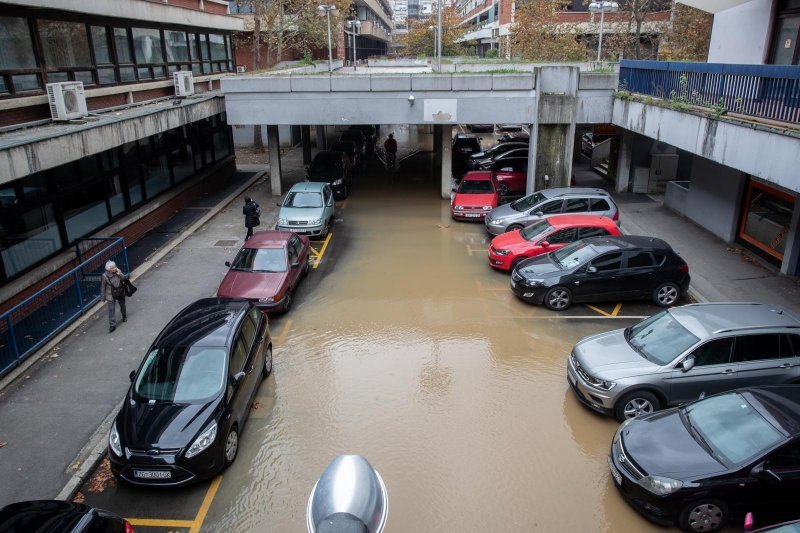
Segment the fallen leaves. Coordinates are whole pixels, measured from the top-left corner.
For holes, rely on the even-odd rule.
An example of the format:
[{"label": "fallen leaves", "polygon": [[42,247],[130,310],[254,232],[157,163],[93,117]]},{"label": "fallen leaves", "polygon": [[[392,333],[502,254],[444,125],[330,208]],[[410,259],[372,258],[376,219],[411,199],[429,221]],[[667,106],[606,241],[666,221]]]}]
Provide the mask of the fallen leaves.
[{"label": "fallen leaves", "polygon": [[86,484],[87,491],[93,493],[100,493],[105,491],[105,490],[116,486],[116,480],[113,475],[110,468],[110,463],[107,457],[102,461],[97,469]]}]

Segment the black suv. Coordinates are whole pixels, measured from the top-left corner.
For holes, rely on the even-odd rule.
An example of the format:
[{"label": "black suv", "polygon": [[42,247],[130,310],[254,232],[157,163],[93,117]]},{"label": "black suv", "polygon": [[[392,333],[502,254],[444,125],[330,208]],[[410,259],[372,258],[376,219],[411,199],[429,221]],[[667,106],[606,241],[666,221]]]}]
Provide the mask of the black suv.
[{"label": "black suv", "polygon": [[529,303],[543,304],[552,310],[564,310],[574,302],[639,299],[651,299],[659,306],[672,306],[688,289],[690,281],[687,264],[667,243],[660,239],[640,236],[609,236],[589,238],[577,241],[555,251],[522,261],[512,272],[510,284],[515,295]]},{"label": "black suv", "polygon": [[314,182],[323,182],[329,184],[334,195],[337,200],[346,198],[350,193],[352,186],[352,167],[349,159],[346,153],[339,151],[321,151],[316,154],[311,163],[307,168],[307,180]]},{"label": "black suv", "polygon": [[457,133],[453,139],[451,159],[452,163],[452,175],[456,180],[460,180],[464,174],[468,169],[466,162],[469,157],[473,154],[481,151],[480,139],[475,135],[471,134]]},{"label": "black suv", "polygon": [[155,339],[138,369],[130,374],[131,384],[122,408],[114,422],[109,436],[108,453],[113,474],[125,482],[140,485],[174,486],[212,477],[236,459],[239,443],[239,436],[247,420],[251,404],[260,384],[272,371],[272,345],[266,316],[251,301],[220,298],[207,298],[196,301],[178,313]]}]

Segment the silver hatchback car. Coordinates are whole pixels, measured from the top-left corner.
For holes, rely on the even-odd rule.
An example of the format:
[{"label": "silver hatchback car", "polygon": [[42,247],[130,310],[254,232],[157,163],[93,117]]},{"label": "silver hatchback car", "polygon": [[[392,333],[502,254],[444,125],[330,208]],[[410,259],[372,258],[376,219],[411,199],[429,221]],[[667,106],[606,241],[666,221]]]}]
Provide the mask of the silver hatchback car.
[{"label": "silver hatchback car", "polygon": [[607,191],[597,188],[553,188],[541,190],[510,203],[495,208],[485,217],[485,224],[488,232],[495,235],[522,228],[546,217],[558,214],[590,214],[608,217],[619,224],[619,210]]},{"label": "silver hatchback car", "polygon": [[334,219],[335,202],[331,188],[327,183],[315,182],[302,182],[294,184],[282,202],[277,204],[280,208],[276,226],[276,230],[283,231],[289,231],[310,236],[327,236]]},{"label": "silver hatchback car", "polygon": [[675,307],[652,316],[633,326],[587,337],[577,343],[569,356],[567,366],[568,382],[579,401],[595,411],[623,420],[692,401],[707,396],[741,387],[800,383],[800,316],[774,305],[754,303],[708,303]]}]

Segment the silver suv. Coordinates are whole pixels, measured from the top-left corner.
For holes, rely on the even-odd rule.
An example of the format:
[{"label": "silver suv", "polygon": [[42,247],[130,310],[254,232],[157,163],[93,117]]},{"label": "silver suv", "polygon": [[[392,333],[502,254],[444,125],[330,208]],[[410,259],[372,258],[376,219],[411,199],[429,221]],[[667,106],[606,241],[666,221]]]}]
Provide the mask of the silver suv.
[{"label": "silver suv", "polygon": [[595,188],[552,188],[535,192],[511,203],[500,206],[494,209],[486,216],[485,221],[486,228],[489,233],[496,235],[524,227],[543,218],[558,214],[590,214],[608,217],[619,224],[619,210],[606,190]]},{"label": "silver suv", "polygon": [[711,303],[688,305],[667,310],[652,316],[633,326],[587,337],[577,343],[569,356],[567,366],[568,381],[578,400],[590,408],[603,414],[616,416],[620,421],[664,408],[683,404],[702,397],[746,386],[800,383],[800,317],[777,306],[757,303]]}]

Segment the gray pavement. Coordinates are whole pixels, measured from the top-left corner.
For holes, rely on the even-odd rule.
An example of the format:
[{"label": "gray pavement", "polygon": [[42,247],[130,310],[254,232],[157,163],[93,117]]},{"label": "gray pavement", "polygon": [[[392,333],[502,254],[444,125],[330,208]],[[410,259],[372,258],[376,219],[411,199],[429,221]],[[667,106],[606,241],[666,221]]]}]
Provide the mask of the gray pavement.
[{"label": "gray pavement", "polygon": [[[207,214],[196,220],[131,274],[140,290],[128,302],[129,320],[110,335],[104,307],[98,306],[41,351],[37,361],[0,381],[0,498],[0,507],[16,500],[62,497],[68,499],[104,452],[108,427],[129,385],[128,374],[137,367],[150,342],[176,312],[195,299],[213,295],[226,270],[223,262],[232,258],[240,246],[245,232],[240,208],[245,191],[262,205],[262,229],[272,228],[277,212],[276,197],[271,196],[268,175],[255,174],[251,180],[209,209]],[[780,304],[799,312],[798,279],[783,276],[753,260],[734,246],[727,244],[650,198],[636,195],[617,195],[623,228],[630,233],[659,236],[669,242],[690,264],[693,296],[700,301],[759,301]],[[303,178],[302,151],[297,149],[289,151],[282,161],[285,185]],[[607,185],[591,173],[578,175],[580,185]],[[252,167],[254,173],[264,167]]]}]

